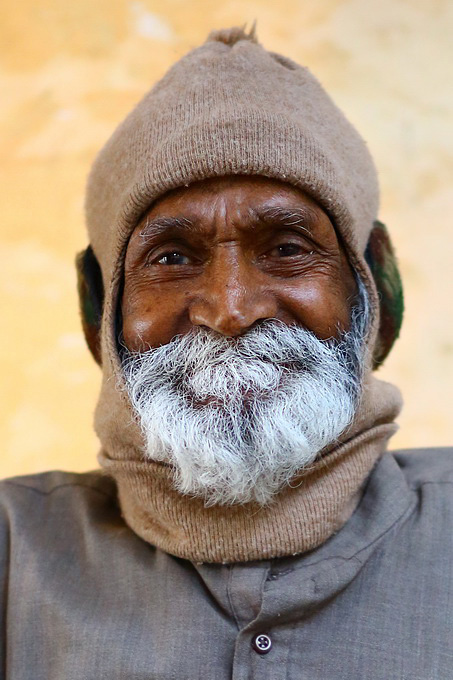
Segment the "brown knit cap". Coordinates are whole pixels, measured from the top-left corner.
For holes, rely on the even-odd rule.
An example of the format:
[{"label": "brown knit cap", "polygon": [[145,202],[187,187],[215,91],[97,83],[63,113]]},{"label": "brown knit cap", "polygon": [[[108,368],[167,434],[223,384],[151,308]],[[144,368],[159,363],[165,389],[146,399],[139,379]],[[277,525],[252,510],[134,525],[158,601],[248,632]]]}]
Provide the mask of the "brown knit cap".
[{"label": "brown knit cap", "polygon": [[254,30],[248,34],[240,27],[213,32],[205,43],[178,61],[141,101],[118,128],[97,157],[89,179],[86,204],[86,211],[90,240],[103,272],[107,308],[113,303],[122,270],[125,248],[130,235],[145,210],[166,191],[206,178],[231,174],[261,175],[286,181],[306,191],[327,211],[343,238],[351,263],[361,275],[368,290],[373,311],[377,310],[376,289],[363,255],[378,207],[378,187],[374,165],[364,142],[310,72],[285,57],[267,51],[257,42]]}]

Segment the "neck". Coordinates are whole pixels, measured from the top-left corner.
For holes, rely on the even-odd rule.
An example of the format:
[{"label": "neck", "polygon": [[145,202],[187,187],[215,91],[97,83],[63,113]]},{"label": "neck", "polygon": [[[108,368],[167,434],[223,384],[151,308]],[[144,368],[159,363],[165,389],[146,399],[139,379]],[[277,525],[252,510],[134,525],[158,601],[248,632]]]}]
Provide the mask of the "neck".
[{"label": "neck", "polygon": [[399,412],[401,404],[399,393],[393,386],[377,380],[370,375],[366,381],[360,405],[353,423],[337,442],[322,453],[309,468],[305,469],[265,507],[252,502],[240,505],[205,507],[202,500],[180,494],[173,487],[171,465],[142,460],[143,443],[137,427],[131,421],[130,410],[125,398],[117,392],[112,380],[105,380],[96,415],[96,426],[103,446],[99,458],[101,465],[117,482],[120,502],[124,518],[129,525],[141,538],[169,553],[196,562],[215,562],[222,563],[275,558],[306,552],[322,544],[348,520],[359,502],[364,484],[376,462],[385,452],[388,440],[397,429],[393,421]]}]

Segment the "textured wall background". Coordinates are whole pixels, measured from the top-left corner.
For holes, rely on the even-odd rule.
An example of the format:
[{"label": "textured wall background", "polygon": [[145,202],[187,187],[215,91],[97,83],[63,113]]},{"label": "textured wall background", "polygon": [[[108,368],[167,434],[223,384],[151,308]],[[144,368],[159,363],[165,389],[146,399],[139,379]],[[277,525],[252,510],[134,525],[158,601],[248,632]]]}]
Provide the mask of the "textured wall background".
[{"label": "textured wall background", "polygon": [[446,445],[452,443],[451,384],[453,375],[452,282],[453,139],[451,133],[453,98],[451,87],[453,4],[447,0],[298,0],[226,0],[222,2],[167,0],[77,0],[19,0],[3,7],[0,29],[0,132],[2,137],[0,290],[2,302],[0,348],[2,383],[0,477],[52,468],[82,470],[96,467],[97,442],[90,426],[100,377],[86,350],[79,325],[75,288],[74,253],[87,245],[83,222],[84,181],[94,155],[129,109],[175,60],[205,39],[211,29],[258,20],[258,36],[265,46],[309,66],[369,143],[379,168],[382,188],[382,220],[389,224],[405,280],[407,312],[402,336],[380,375],[402,387],[406,402],[394,446]]}]

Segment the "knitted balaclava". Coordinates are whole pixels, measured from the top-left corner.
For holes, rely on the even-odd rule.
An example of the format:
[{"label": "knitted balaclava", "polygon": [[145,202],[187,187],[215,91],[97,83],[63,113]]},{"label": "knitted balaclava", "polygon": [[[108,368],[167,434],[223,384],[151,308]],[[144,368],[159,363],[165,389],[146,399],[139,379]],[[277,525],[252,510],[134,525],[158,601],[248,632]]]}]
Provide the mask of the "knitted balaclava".
[{"label": "knitted balaclava", "polygon": [[[378,190],[374,166],[363,141],[307,69],[262,48],[252,34],[236,28],[212,33],[207,42],[177,62],[126,118],[97,157],[89,179],[86,206],[91,249],[79,259],[84,326],[88,336],[100,322],[103,385],[95,420],[102,447],[99,459],[105,470],[117,480],[120,502],[125,519],[138,535],[168,552],[196,561],[227,562],[267,558],[307,551],[323,542],[346,521],[355,507],[366,478],[395,429],[393,422],[401,403],[394,387],[372,378],[371,367],[383,360],[399,330],[401,307],[401,288],[390,244],[384,226],[377,222]],[[294,485],[282,490],[270,509],[250,505],[204,507],[202,500],[183,496],[173,489],[171,467],[144,459],[144,443],[123,386],[117,339],[118,306],[127,241],[142,215],[156,199],[172,188],[188,185],[197,180],[231,174],[260,175],[285,181],[307,192],[329,214],[344,243],[351,264],[368,291],[372,318],[367,340],[368,356],[362,401],[352,426]]]}]

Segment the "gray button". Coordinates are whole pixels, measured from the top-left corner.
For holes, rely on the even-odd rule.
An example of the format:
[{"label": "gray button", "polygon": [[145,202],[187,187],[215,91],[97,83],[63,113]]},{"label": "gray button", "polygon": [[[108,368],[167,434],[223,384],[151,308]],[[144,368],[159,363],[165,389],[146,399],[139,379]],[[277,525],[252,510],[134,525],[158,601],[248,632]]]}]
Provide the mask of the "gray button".
[{"label": "gray button", "polygon": [[267,654],[270,650],[272,646],[272,642],[270,637],[265,634],[257,634],[252,640],[252,646],[255,651],[260,654]]}]

